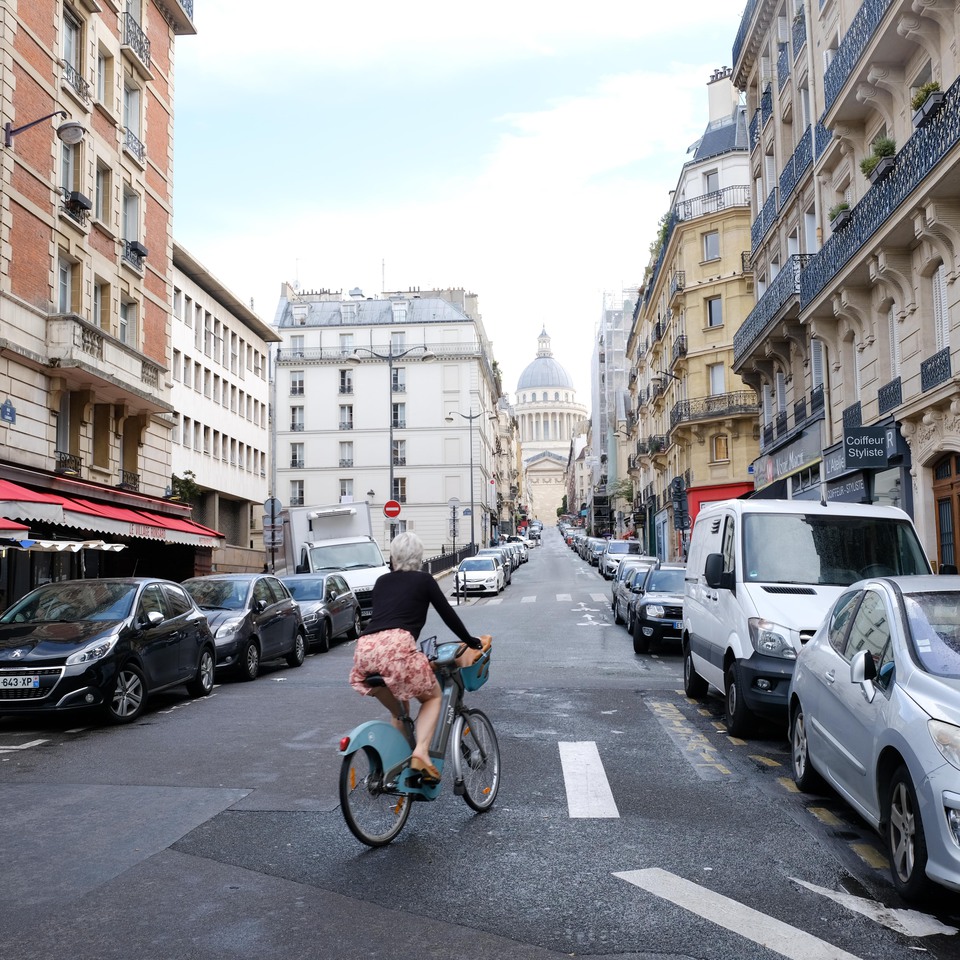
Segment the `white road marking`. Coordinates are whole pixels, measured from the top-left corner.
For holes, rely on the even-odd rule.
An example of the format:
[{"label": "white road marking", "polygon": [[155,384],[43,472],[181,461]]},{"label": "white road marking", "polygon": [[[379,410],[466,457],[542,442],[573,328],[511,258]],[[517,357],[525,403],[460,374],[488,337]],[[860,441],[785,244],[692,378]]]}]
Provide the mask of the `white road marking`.
[{"label": "white road marking", "polygon": [[488,600],[486,605],[495,605],[500,604],[504,601],[502,597],[496,597]]},{"label": "white road marking", "polygon": [[605,594],[601,593],[590,593],[591,600],[595,602],[605,602],[610,600],[609,596]]},{"label": "white road marking", "polygon": [[560,602],[568,602],[572,601],[572,596],[569,594],[556,594],[556,600]]},{"label": "white road marking", "polygon": [[596,742],[558,742],[567,798],[569,817],[574,818],[619,818],[619,812],[606,776]]},{"label": "white road marking", "polygon": [[615,876],[712,922],[790,960],[860,960],[856,956],[814,936],[697,884],[657,868],[614,873]]},{"label": "white road marking", "polygon": [[536,602],[536,595],[532,596],[526,596],[521,598],[521,603],[531,603]]},{"label": "white road marking", "polygon": [[25,750],[34,747],[41,745],[47,742],[45,739],[39,739],[22,744],[11,746],[0,746],[0,752],[8,752]]},{"label": "white road marking", "polygon": [[958,928],[945,925],[933,917],[914,910],[891,909],[877,902],[840,892],[829,890],[796,878],[790,878],[794,882],[813,892],[828,898],[854,912],[867,917],[872,920],[897,932],[913,938],[936,935],[955,935],[959,932]]}]

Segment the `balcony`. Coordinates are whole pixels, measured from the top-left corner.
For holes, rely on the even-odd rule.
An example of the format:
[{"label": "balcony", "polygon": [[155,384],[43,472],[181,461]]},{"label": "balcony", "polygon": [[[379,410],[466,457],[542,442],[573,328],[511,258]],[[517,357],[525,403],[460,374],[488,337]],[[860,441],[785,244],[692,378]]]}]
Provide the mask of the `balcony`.
[{"label": "balcony", "polygon": [[131,128],[127,127],[124,130],[123,148],[128,153],[143,167],[146,162],[146,149],[145,145]]},{"label": "balcony", "polygon": [[[681,201],[676,204],[675,214],[679,221],[688,221],[702,216],[711,215],[726,209],[750,206],[750,189],[746,184],[728,187],[686,200]],[[673,277],[680,277],[682,284],[685,279],[685,271],[676,271]],[[683,290],[682,286],[677,289]]]},{"label": "balcony", "polygon": [[303,432],[305,424],[301,421],[292,421],[289,429],[293,432]]},{"label": "balcony", "polygon": [[67,390],[90,390],[96,397],[96,402],[126,405],[152,413],[174,412],[161,385],[161,367],[146,358],[138,351],[116,339],[76,314],[48,316],[46,333],[49,367],[56,368],[55,375],[64,380]]},{"label": "balcony", "polygon": [[352,384],[340,384],[339,386],[338,393],[342,395],[353,394],[354,390]]},{"label": "balcony", "polygon": [[846,32],[823,78],[824,88],[825,114],[831,110],[851,76],[893,1],[894,0],[864,0]]},{"label": "balcony", "polygon": [[305,464],[304,459],[300,458],[291,458],[289,466],[294,469],[303,469]]},{"label": "balcony", "polygon": [[123,245],[121,255],[123,262],[142,273],[144,266],[144,260],[148,252],[146,247],[137,240],[122,240]]},{"label": "balcony", "polygon": [[394,466],[406,466],[407,461],[405,456],[394,455],[392,459]]},{"label": "balcony", "polygon": [[776,415],[774,421],[774,426],[777,439],[781,439],[786,436],[788,429],[788,416],[787,411],[779,411]]},{"label": "balcony", "polygon": [[194,14],[194,0],[173,0],[163,6],[171,21],[175,35],[195,35],[197,31],[193,24]]},{"label": "balcony", "polygon": [[80,226],[85,226],[87,222],[92,205],[91,201],[84,195],[77,191],[68,191],[64,188],[63,193],[63,209],[64,213]]},{"label": "balcony", "polygon": [[55,456],[56,460],[55,473],[64,476],[80,476],[82,468],[82,461],[80,457],[60,450],[55,450]]},{"label": "balcony", "polygon": [[685,288],[685,271],[679,270],[673,273],[670,280],[669,289],[669,295],[668,300],[672,303],[675,297],[684,292]]},{"label": "balcony", "polygon": [[338,425],[338,430],[353,430],[353,421],[340,421]]},{"label": "balcony", "polygon": [[793,254],[769,286],[734,336],[734,370],[746,357],[766,336],[772,323],[782,315],[785,308],[800,295],[802,272],[813,256],[809,254]]},{"label": "balcony", "polygon": [[122,50],[132,55],[131,59],[139,75],[145,80],[152,79],[150,48],[150,42],[139,23],[133,15],[128,12],[123,14],[123,21]]},{"label": "balcony", "polygon": [[303,384],[296,384],[290,386],[290,396],[304,396],[304,388]]},{"label": "balcony", "polygon": [[880,415],[884,415],[902,404],[902,387],[901,378],[898,377],[878,389],[878,411]]},{"label": "balcony", "polygon": [[406,385],[403,383],[393,383],[391,389],[393,393],[406,393]]},{"label": "balcony", "polygon": [[842,410],[842,420],[844,429],[857,428],[862,427],[862,411],[861,402],[857,401]]},{"label": "balcony", "polygon": [[399,418],[394,418],[392,422],[393,429],[406,429],[406,420]]},{"label": "balcony", "polygon": [[139,492],[140,488],[140,473],[122,469],[119,472],[120,480],[117,486],[120,489],[131,492]]},{"label": "balcony", "polygon": [[949,348],[944,348],[926,360],[921,363],[921,391],[924,392],[949,380],[951,376],[951,361]]},{"label": "balcony", "polygon": [[90,89],[89,84],[82,76],[78,69],[70,63],[62,61],[63,75],[63,80],[71,89],[74,94],[84,103],[88,103]]},{"label": "balcony", "polygon": [[[801,306],[805,308],[824,291],[845,266],[870,242],[891,216],[901,207],[960,140],[960,79],[946,91],[942,109],[922,127],[917,129],[899,151],[893,172],[877,184],[873,185],[851,211],[850,221],[842,230],[834,233],[803,271],[801,279]],[[923,197],[912,197],[910,201],[916,207]]]},{"label": "balcony", "polygon": [[340,468],[352,468],[354,465],[354,460],[351,458],[340,458],[338,464]]},{"label": "balcony", "polygon": [[679,335],[674,341],[671,354],[671,368],[682,358],[687,357],[688,348],[688,344],[686,335]]},{"label": "balcony", "polygon": [[671,430],[680,423],[735,416],[756,416],[758,412],[758,404],[756,396],[752,391],[737,391],[729,393],[711,395],[707,397],[683,400],[674,405],[670,415]]},{"label": "balcony", "polygon": [[801,137],[793,153],[785,165],[779,179],[779,202],[781,209],[795,188],[801,177],[812,164],[813,152],[813,147],[811,139],[812,133],[811,127],[808,125]]},{"label": "balcony", "polygon": [[304,497],[301,493],[301,495],[291,495],[290,500],[290,506],[304,506]]},{"label": "balcony", "polygon": [[755,252],[768,232],[775,222],[778,209],[778,189],[774,187],[764,203],[759,215],[751,227],[751,251]]}]

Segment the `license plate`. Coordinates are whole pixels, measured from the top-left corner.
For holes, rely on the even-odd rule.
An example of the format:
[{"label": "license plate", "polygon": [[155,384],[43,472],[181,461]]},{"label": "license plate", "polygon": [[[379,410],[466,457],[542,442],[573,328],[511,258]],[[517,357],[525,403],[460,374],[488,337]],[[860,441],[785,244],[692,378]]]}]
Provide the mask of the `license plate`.
[{"label": "license plate", "polygon": [[39,676],[2,676],[0,679],[0,689],[5,688],[37,688],[41,685]]},{"label": "license plate", "polygon": [[682,621],[674,621],[674,629],[679,630],[683,629],[682,628]]}]

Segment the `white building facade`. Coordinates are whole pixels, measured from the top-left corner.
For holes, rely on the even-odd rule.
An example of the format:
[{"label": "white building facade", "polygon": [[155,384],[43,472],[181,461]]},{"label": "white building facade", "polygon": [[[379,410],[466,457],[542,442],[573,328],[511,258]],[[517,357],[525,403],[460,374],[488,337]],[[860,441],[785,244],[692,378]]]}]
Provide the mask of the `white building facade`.
[{"label": "white building facade", "polygon": [[[498,387],[489,343],[477,307],[477,297],[460,290],[399,292],[368,299],[357,289],[347,296],[327,291],[304,293],[284,283],[274,322],[282,341],[275,364],[276,468],[275,493],[284,506],[316,505],[365,500],[371,504],[375,536],[384,549],[398,532],[411,529],[423,540],[427,558],[489,540],[497,525],[496,466]],[[400,504],[400,515],[389,519],[382,510],[390,499]],[[455,501],[458,524],[454,543],[451,501]]]},{"label": "white building facade", "polygon": [[271,344],[280,341],[279,335],[231,293],[185,249],[174,242],[173,261],[173,314],[171,328],[171,367],[173,419],[171,468],[174,477],[192,479],[199,489],[194,504],[194,518],[224,534],[224,547],[214,558],[216,572],[259,571],[264,561],[262,524],[263,504],[269,493],[270,448],[268,359]]}]

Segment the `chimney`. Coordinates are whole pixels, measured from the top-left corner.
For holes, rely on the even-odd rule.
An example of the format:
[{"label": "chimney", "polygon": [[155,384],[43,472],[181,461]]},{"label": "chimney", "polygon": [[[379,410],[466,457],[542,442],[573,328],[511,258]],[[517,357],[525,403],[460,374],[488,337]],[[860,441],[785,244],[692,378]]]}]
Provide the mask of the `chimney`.
[{"label": "chimney", "polygon": [[732,80],[732,68],[724,67],[714,71],[708,83],[709,119],[711,123],[715,121],[729,119],[739,102],[739,93],[734,86]]}]

